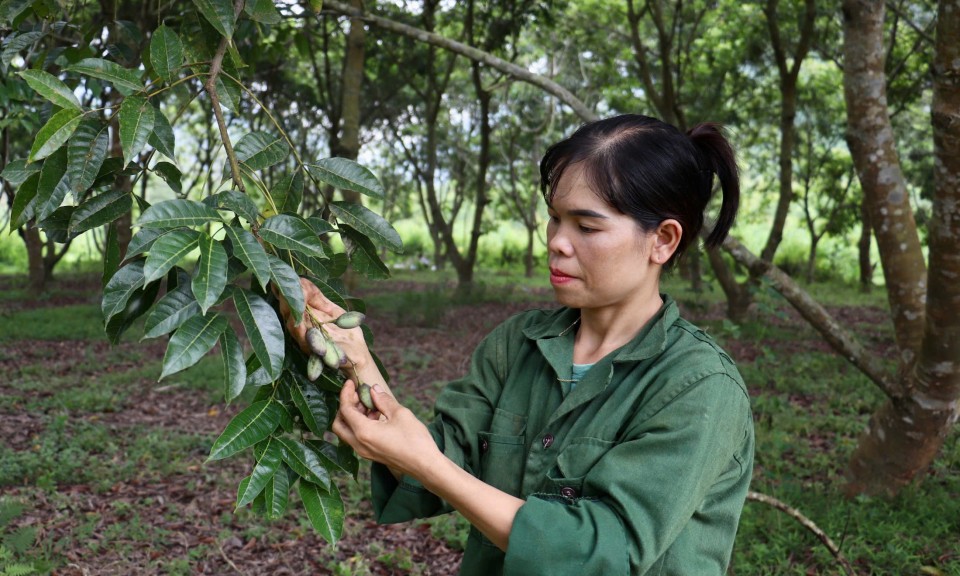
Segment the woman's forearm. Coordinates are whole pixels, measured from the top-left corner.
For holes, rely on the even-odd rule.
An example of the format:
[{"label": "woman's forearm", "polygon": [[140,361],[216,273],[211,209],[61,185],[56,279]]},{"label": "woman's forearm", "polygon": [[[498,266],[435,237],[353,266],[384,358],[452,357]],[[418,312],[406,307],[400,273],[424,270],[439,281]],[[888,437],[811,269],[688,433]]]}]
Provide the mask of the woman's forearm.
[{"label": "woman's forearm", "polygon": [[427,469],[415,476],[427,490],[444,500],[459,512],[475,527],[500,549],[506,551],[514,519],[524,501],[483,482],[467,472],[441,453],[430,464]]}]

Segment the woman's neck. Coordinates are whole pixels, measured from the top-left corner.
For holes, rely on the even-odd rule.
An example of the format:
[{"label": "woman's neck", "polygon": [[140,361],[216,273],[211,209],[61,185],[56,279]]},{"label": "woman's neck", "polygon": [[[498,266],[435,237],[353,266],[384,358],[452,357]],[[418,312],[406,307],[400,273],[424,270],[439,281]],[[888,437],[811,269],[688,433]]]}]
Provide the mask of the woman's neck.
[{"label": "woman's neck", "polygon": [[578,364],[591,364],[624,345],[635,337],[659,310],[663,303],[657,287],[651,294],[633,300],[629,307],[582,309],[580,321],[575,339],[573,361]]}]

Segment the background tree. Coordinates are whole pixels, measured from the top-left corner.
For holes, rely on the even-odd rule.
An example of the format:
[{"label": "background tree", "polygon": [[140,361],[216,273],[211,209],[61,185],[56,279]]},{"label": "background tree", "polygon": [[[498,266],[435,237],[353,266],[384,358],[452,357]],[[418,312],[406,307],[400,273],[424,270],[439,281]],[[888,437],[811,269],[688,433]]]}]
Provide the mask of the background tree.
[{"label": "background tree", "polygon": [[934,201],[929,247],[930,269],[926,268],[907,188],[895,146],[886,95],[884,28],[885,4],[844,1],[844,88],[848,113],[848,142],[868,204],[879,247],[898,350],[897,376],[888,392],[889,399],[872,417],[851,460],[851,492],[895,491],[925,469],[938,453],[946,432],[960,418],[960,366],[956,361],[960,356],[960,312],[956,276],[960,270],[960,197],[960,148],[960,91],[955,80],[960,74],[960,48],[955,41],[960,33],[960,13],[948,2],[938,3],[932,118],[936,161]]}]

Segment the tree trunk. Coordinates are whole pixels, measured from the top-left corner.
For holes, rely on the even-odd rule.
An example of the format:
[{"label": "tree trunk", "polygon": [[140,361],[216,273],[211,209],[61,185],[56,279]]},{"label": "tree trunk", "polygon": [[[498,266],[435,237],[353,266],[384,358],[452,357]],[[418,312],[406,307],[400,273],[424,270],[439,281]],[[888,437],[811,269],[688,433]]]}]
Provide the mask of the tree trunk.
[{"label": "tree trunk", "polygon": [[46,286],[46,270],[44,265],[43,252],[43,242],[41,238],[39,229],[29,223],[23,227],[23,238],[26,248],[28,260],[28,289],[30,294],[34,295],[38,295],[44,291]]},{"label": "tree trunk", "polygon": [[895,146],[895,140],[887,108],[884,33],[883,29],[885,6],[883,2],[844,0],[843,5],[844,27],[844,89],[848,118],[847,140],[868,206],[871,222],[877,239],[901,363],[908,368],[915,362],[923,332],[924,302],[926,287],[926,269],[907,189]]},{"label": "tree trunk", "polygon": [[871,418],[850,461],[848,493],[894,493],[922,473],[936,456],[960,413],[960,284],[955,281],[960,271],[960,52],[956,39],[960,31],[960,4],[941,0],[938,12],[932,117],[936,161],[934,203],[929,242],[930,272],[927,276],[890,129],[885,97],[883,29],[884,3],[844,1],[845,94],[848,102],[849,142],[876,230],[898,344],[901,350],[898,385],[890,399]]},{"label": "tree trunk", "polygon": [[527,226],[527,240],[524,258],[525,274],[525,278],[532,278],[534,273],[534,251],[535,229]]},{"label": "tree trunk", "polygon": [[869,214],[869,209],[865,197],[861,202],[861,231],[858,244],[859,282],[861,293],[868,293],[872,291],[872,287],[873,265],[871,261],[872,231]]},{"label": "tree trunk", "polygon": [[811,243],[808,254],[808,259],[806,269],[806,280],[808,284],[812,284],[815,280],[816,264],[817,250],[819,241],[821,237],[811,232]]},{"label": "tree trunk", "polygon": [[727,305],[727,317],[732,321],[739,324],[747,320],[751,312],[753,301],[747,283],[738,283],[734,276],[732,268],[727,263],[718,249],[714,248],[706,250],[712,268],[722,289],[726,295]]}]

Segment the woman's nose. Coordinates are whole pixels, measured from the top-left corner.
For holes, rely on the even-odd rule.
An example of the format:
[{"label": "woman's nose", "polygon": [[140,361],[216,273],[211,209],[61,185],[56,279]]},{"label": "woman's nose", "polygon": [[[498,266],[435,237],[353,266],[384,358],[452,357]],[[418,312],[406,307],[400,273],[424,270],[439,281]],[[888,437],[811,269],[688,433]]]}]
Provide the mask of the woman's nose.
[{"label": "woman's nose", "polygon": [[548,241],[547,243],[548,251],[558,254],[569,255],[571,246],[565,235],[561,231],[559,226],[555,226],[552,231],[548,231]]}]

